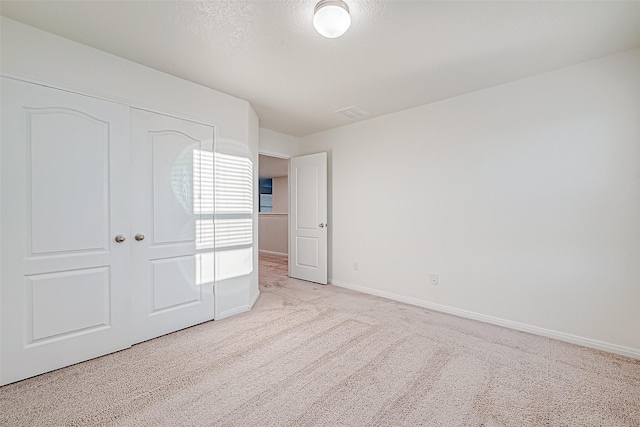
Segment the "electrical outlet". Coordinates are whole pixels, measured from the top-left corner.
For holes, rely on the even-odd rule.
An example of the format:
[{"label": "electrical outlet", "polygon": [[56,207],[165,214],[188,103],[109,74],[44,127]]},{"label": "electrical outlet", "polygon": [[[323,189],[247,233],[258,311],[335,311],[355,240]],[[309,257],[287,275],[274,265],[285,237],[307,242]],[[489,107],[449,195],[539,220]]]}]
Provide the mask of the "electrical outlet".
[{"label": "electrical outlet", "polygon": [[353,261],[353,270],[355,271],[359,271],[359,262],[355,261],[354,263]]},{"label": "electrical outlet", "polygon": [[438,274],[436,273],[430,273],[430,284],[433,285],[438,285]]}]

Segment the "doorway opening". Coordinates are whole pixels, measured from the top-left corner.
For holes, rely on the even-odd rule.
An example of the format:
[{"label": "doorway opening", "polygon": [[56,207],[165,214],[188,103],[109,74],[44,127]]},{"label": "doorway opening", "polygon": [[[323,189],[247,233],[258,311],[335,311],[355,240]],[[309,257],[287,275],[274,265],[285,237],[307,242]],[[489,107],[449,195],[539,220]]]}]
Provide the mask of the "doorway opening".
[{"label": "doorway opening", "polygon": [[259,250],[259,261],[261,269],[261,273],[269,271],[277,266],[279,270],[288,270],[289,223],[289,159],[264,154],[260,154],[258,167],[259,173]]}]

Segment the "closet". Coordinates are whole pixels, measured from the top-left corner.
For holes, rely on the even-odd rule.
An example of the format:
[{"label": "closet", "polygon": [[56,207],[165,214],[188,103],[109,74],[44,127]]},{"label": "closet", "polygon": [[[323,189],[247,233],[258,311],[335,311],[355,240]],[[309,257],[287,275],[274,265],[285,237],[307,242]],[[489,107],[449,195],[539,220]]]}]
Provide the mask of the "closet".
[{"label": "closet", "polygon": [[0,356],[0,384],[5,384],[125,348],[140,342],[214,318],[214,126],[144,110],[119,103],[2,77],[1,225],[2,273]]}]

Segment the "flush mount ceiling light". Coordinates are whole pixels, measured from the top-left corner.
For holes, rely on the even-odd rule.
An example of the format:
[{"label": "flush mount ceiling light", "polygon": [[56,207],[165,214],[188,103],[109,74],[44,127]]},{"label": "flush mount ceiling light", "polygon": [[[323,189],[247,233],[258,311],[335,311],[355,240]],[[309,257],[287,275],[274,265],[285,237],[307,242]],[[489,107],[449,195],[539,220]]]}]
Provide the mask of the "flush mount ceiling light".
[{"label": "flush mount ceiling light", "polygon": [[351,22],[348,5],[343,0],[322,0],[315,6],[314,13],[313,24],[316,30],[323,36],[329,38],[336,38],[341,36],[349,29]]}]

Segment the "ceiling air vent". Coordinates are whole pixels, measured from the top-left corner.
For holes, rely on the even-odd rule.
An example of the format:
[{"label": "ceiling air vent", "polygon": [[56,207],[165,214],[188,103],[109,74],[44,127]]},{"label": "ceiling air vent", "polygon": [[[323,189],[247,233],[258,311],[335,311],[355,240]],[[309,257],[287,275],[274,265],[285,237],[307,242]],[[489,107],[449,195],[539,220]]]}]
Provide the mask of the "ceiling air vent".
[{"label": "ceiling air vent", "polygon": [[340,115],[348,119],[353,119],[368,115],[371,114],[360,107],[355,105],[339,110],[335,111],[335,113]]}]

